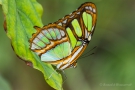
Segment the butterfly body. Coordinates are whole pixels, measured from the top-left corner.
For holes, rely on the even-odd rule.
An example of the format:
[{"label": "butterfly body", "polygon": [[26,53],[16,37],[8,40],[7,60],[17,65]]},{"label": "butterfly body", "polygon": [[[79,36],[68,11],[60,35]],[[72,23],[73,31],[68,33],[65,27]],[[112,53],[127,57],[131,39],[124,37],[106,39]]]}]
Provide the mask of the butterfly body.
[{"label": "butterfly body", "polygon": [[76,61],[87,47],[92,35],[93,35],[95,26],[96,24],[96,8],[94,4],[89,2],[81,5],[77,10],[61,19],[56,22],[53,23],[43,27],[42,28],[36,27],[35,28],[37,31],[32,37],[30,40],[30,49],[36,53],[41,59],[41,61],[49,63],[57,66],[58,69],[63,70],[67,68],[74,67],[76,67],[77,63]]}]

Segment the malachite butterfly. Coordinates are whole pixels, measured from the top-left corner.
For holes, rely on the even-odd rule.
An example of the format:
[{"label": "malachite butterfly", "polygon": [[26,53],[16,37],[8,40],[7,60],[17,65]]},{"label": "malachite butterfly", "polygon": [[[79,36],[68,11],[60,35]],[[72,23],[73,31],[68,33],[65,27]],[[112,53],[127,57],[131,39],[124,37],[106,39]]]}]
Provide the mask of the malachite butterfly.
[{"label": "malachite butterfly", "polygon": [[77,10],[70,14],[65,16],[64,18],[58,20],[58,21],[51,24],[49,24],[41,28],[37,27],[34,28],[38,31],[32,36],[32,37],[30,40],[30,49],[36,53],[41,59],[41,61],[46,62],[51,64],[56,65],[57,69],[62,70],[73,67],[76,67],[77,63],[77,60],[86,48],[88,45],[94,32],[94,29],[96,24],[97,12],[95,4],[91,3],[92,2],[88,2],[83,4],[77,9]]}]

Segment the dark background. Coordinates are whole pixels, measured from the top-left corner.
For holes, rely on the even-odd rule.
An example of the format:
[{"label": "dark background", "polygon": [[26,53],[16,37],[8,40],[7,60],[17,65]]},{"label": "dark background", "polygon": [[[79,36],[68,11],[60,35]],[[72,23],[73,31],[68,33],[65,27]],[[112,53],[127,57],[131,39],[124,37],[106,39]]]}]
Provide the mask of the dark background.
[{"label": "dark background", "polygon": [[[92,2],[96,4],[98,13],[97,16],[97,23],[96,27],[95,32],[89,45],[84,53],[90,50],[96,46],[98,47],[90,52],[95,54],[85,58],[78,60],[78,64],[77,68],[73,69],[69,69],[65,70],[67,78],[63,86],[65,90],[135,90],[135,0],[36,0],[42,4],[44,10],[42,18],[44,24],[46,25],[49,23],[54,22],[75,10],[77,8],[84,2]],[[2,8],[0,8],[0,85],[0,90],[3,90],[1,87],[7,87],[4,90],[53,90],[45,81],[43,76],[41,72],[29,67],[21,60],[16,56],[11,47],[9,38],[7,37],[5,32],[3,28],[3,17]]]}]

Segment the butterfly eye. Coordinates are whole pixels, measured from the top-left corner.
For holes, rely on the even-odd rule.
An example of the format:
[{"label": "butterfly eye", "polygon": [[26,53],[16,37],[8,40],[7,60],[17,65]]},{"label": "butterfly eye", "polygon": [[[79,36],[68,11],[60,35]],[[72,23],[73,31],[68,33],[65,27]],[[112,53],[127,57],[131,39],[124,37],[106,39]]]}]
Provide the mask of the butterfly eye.
[{"label": "butterfly eye", "polygon": [[84,39],[84,43],[86,44],[89,43],[88,39]]}]

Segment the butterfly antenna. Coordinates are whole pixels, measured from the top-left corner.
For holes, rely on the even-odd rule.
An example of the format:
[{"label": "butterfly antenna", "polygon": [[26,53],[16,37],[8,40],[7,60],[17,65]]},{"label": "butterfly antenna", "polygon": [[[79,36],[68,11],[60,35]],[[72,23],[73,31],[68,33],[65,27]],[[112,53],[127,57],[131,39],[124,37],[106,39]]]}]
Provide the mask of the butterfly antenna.
[{"label": "butterfly antenna", "polygon": [[79,58],[80,59],[85,58],[91,55],[95,54],[96,53],[93,53],[86,55]]},{"label": "butterfly antenna", "polygon": [[64,71],[65,70],[62,70],[63,80],[62,86],[64,84],[67,79],[67,77]]},{"label": "butterfly antenna", "polygon": [[89,53],[93,50],[98,46],[93,47],[91,50],[90,50],[81,56],[79,59],[87,57],[94,54],[95,53],[91,53],[91,54]]}]

